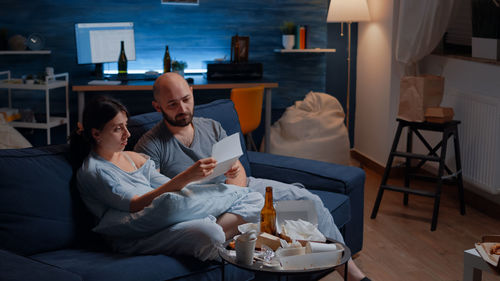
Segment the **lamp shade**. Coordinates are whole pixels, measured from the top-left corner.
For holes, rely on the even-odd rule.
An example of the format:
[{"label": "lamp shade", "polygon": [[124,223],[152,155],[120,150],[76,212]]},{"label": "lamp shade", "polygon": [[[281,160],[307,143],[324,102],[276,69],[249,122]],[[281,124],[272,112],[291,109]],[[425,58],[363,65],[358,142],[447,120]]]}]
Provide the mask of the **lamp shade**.
[{"label": "lamp shade", "polygon": [[369,21],[370,17],[368,8],[366,0],[331,0],[330,2],[327,19],[327,22],[350,22]]}]

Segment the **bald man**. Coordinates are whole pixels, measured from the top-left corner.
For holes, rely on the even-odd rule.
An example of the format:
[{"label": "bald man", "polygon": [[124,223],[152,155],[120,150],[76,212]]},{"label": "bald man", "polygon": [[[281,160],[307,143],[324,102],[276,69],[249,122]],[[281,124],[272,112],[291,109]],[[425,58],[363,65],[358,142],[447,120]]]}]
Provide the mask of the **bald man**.
[{"label": "bald man", "polygon": [[[154,100],[152,104],[155,109],[163,115],[163,119],[149,131],[143,135],[134,148],[134,150],[150,156],[161,173],[169,177],[173,177],[192,165],[198,160],[211,157],[211,152],[213,144],[228,136],[220,124],[215,120],[193,116],[194,112],[194,101],[192,88],[188,85],[184,78],[178,74],[169,72],[160,76],[155,82],[153,88]],[[230,170],[223,175],[213,179],[212,182],[231,184],[247,187],[264,195],[266,186],[273,186],[273,197],[274,201],[289,200],[310,200],[314,202],[318,216],[319,230],[326,236],[343,242],[343,239],[329,211],[318,196],[313,194],[299,184],[293,185],[270,180],[248,177],[241,163],[237,161]],[[349,277],[353,280],[360,280],[365,276],[354,263],[350,260]],[[237,217],[227,217],[225,223],[231,227],[242,221]]]}]

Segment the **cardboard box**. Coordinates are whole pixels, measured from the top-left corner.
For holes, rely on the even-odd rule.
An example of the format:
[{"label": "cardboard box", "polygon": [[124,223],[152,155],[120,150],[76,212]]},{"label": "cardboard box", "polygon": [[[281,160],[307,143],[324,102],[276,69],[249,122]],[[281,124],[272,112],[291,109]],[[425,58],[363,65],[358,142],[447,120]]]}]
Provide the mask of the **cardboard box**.
[{"label": "cardboard box", "polygon": [[318,219],[314,204],[311,200],[286,200],[284,201],[279,201],[275,202],[274,206],[276,211],[277,217],[277,225],[278,229],[280,229],[285,220],[296,220],[301,219],[309,222],[316,225],[318,224]]},{"label": "cardboard box", "polygon": [[500,235],[487,235],[482,237],[481,242],[477,243],[475,243],[475,247],[478,252],[482,258],[499,272],[500,272],[500,255],[493,254],[492,255],[490,251],[491,249],[494,245],[500,244]]},{"label": "cardboard box", "polygon": [[263,232],[262,234],[261,232],[257,238],[257,239],[255,247],[260,249],[263,244],[268,246],[269,247],[274,251],[276,251],[281,245],[280,238],[276,236]]},{"label": "cardboard box", "polygon": [[335,266],[339,264],[341,260],[343,252],[343,249],[338,249],[340,250],[326,252],[312,253],[308,254],[283,257],[280,258],[280,262],[283,269],[288,270],[304,270],[322,268],[326,268]]},{"label": "cardboard box", "polygon": [[427,108],[424,115],[427,122],[438,123],[445,123],[450,121],[453,120],[454,114],[453,108],[445,107],[430,107],[428,108]]},{"label": "cardboard box", "polygon": [[[288,242],[293,242],[290,238],[281,232],[282,226],[286,220],[296,220],[301,219],[309,222],[315,225],[319,224],[318,223],[318,219],[315,207],[313,201],[309,200],[288,200],[284,201],[280,201],[276,202],[274,206],[277,214],[277,230],[280,237]],[[308,241],[302,240],[298,240],[304,247]]]}]

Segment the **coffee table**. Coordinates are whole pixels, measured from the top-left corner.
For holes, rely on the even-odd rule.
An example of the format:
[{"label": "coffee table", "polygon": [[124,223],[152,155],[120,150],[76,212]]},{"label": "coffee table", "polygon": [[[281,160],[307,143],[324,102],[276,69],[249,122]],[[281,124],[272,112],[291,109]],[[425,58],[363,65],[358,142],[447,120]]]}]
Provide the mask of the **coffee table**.
[{"label": "coffee table", "polygon": [[[337,243],[343,246],[344,251],[340,261],[337,265],[317,268],[296,270],[278,269],[266,266],[264,266],[262,261],[254,260],[253,265],[246,265],[238,263],[237,264],[235,255],[231,255],[227,247],[232,240],[226,241],[219,250],[219,254],[223,261],[224,265],[227,263],[231,264],[239,268],[251,271],[256,274],[256,280],[260,280],[257,276],[264,276],[275,275],[278,281],[281,276],[316,274],[320,275],[322,277],[342,266],[345,268],[345,273],[348,271],[348,261],[351,257],[351,251],[345,244],[328,238],[326,243]],[[225,265],[222,268],[222,280],[225,281]],[[347,281],[347,274],[344,275],[344,280]]]}]

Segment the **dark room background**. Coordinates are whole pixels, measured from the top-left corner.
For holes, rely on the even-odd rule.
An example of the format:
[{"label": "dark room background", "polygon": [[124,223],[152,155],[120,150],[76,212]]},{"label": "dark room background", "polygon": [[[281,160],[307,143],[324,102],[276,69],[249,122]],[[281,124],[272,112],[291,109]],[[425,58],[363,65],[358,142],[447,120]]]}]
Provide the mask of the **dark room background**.
[{"label": "dark room background", "polygon": [[[88,82],[93,65],[77,65],[75,38],[75,24],[97,22],[133,22],[135,31],[136,61],[129,61],[128,70],[161,70],[165,45],[169,46],[172,59],[187,61],[189,70],[204,68],[203,62],[230,56],[231,35],[250,36],[249,60],[263,63],[265,81],[279,82],[279,88],[273,90],[273,119],[277,119],[285,108],[302,99],[310,91],[326,92],[336,97],[344,105],[346,86],[346,59],[347,37],[340,37],[340,24],[326,24],[326,18],[329,0],[256,0],[250,1],[210,0],[199,0],[199,5],[164,5],[158,0],[133,1],[129,0],[74,1],[52,0],[34,0],[30,1],[2,0],[0,12],[0,29],[6,29],[8,38],[17,34],[27,37],[33,33],[42,35],[45,41],[44,49],[51,50],[51,55],[0,55],[0,71],[11,70],[13,76],[18,78],[26,74],[37,74],[49,66],[54,67],[55,73],[68,72],[70,79],[70,107],[72,128],[76,123],[77,102],[76,93],[71,91],[71,86]],[[289,54],[274,53],[274,49],[282,48],[280,26],[285,20],[308,26],[308,48],[336,48],[338,52],[329,54],[313,53]],[[29,107],[37,113],[45,112],[45,101],[43,93],[15,90],[13,94],[13,108]],[[151,93],[113,94],[128,106],[132,114],[151,111]],[[351,93],[351,125],[354,115],[357,26],[353,25]],[[51,111],[58,115],[64,112],[64,91],[55,89],[51,95]],[[216,98],[228,96],[209,93],[205,95],[197,95],[200,103]],[[5,90],[0,90],[0,107],[7,107],[7,95]],[[116,69],[116,65],[110,62],[104,69]],[[64,142],[63,137],[53,141]]]}]

